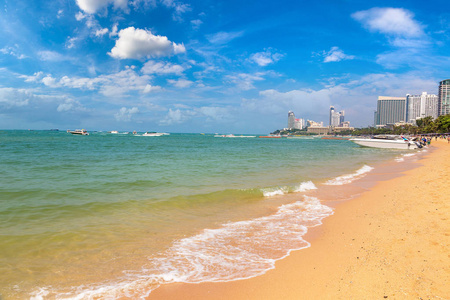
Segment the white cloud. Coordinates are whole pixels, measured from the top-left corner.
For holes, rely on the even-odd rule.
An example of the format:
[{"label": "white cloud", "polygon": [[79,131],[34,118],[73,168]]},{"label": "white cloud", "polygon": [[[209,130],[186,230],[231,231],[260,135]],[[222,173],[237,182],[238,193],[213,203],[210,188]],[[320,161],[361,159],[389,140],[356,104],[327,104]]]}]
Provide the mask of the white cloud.
[{"label": "white cloud", "polygon": [[161,87],[159,86],[153,86],[149,84],[147,84],[142,92],[145,94],[153,92],[156,92],[161,90]]},{"label": "white cloud", "polygon": [[148,30],[136,29],[133,27],[129,27],[119,32],[119,37],[114,47],[109,54],[112,57],[120,59],[137,59],[155,57],[168,56],[185,52],[185,48],[183,44],[177,44],[168,40],[168,38],[164,36],[154,35]]},{"label": "white cloud", "polygon": [[127,12],[128,8],[127,4],[128,0],[77,0],[76,2],[80,9],[89,14],[94,14],[100,10],[105,8],[109,6],[111,4],[113,4],[115,9],[121,9]]},{"label": "white cloud", "polygon": [[5,47],[1,49],[0,48],[0,53],[7,54],[5,55],[10,55],[15,57],[18,59],[24,59],[28,57],[23,54],[19,54],[18,51],[18,46],[16,45],[13,47]]},{"label": "white cloud", "polygon": [[24,78],[25,80],[25,82],[37,82],[41,80],[43,76],[43,72],[41,71],[39,72],[35,72],[32,76],[24,75],[20,75],[19,78]]},{"label": "white cloud", "polygon": [[243,73],[232,75],[227,75],[225,78],[229,80],[230,82],[234,84],[241,90],[248,90],[253,89],[255,88],[253,84],[256,81],[261,81],[266,79],[263,76],[267,73],[263,73],[259,72],[258,73],[252,74]]},{"label": "white cloud", "polygon": [[181,75],[184,70],[185,70],[181,65],[177,65],[169,63],[161,62],[149,61],[144,64],[144,65],[141,70],[144,74],[156,74],[163,75],[172,74]]},{"label": "white cloud", "polygon": [[191,20],[191,24],[193,29],[195,30],[200,29],[198,28],[202,25],[200,24],[204,24],[202,23],[204,22],[199,19],[197,19],[195,20]]},{"label": "white cloud", "polygon": [[118,25],[116,22],[113,26],[109,35],[110,37],[117,36],[118,34]]},{"label": "white cloud", "polygon": [[174,0],[162,0],[161,3],[166,7],[174,9],[174,12],[172,16],[172,19],[176,21],[183,21],[182,16],[185,13],[192,10],[189,4],[182,3]]},{"label": "white cloud", "polygon": [[28,102],[35,96],[29,91],[24,89],[6,88],[0,88],[0,108],[7,109],[9,109],[15,107],[21,107],[26,106],[30,103]]},{"label": "white cloud", "polygon": [[48,75],[42,79],[43,84],[49,87],[58,87],[59,85],[56,80],[56,79],[52,77],[49,75]]},{"label": "white cloud", "polygon": [[210,43],[215,44],[221,45],[226,44],[235,39],[239,37],[243,36],[244,32],[242,31],[238,31],[240,32],[219,32],[215,34],[208,35],[206,36]]},{"label": "white cloud", "polygon": [[350,60],[356,58],[352,55],[346,55],[342,50],[337,47],[332,47],[325,55],[324,61],[325,63],[330,62],[338,62],[344,60]]},{"label": "white cloud", "polygon": [[178,88],[186,88],[191,86],[194,82],[186,79],[181,79],[175,80],[169,79],[171,80],[167,80],[168,82]]},{"label": "white cloud", "polygon": [[281,59],[284,55],[277,53],[272,53],[272,49],[268,49],[267,51],[255,53],[250,56],[250,60],[251,60],[256,63],[260,66],[266,66],[270,64],[274,63]]},{"label": "white cloud", "polygon": [[37,54],[42,61],[51,61],[56,62],[61,61],[68,60],[68,58],[57,52],[53,51],[39,51]]},{"label": "white cloud", "polygon": [[188,119],[188,116],[179,109],[174,110],[170,109],[169,110],[169,111],[165,118],[164,119],[160,121],[160,125],[167,125],[178,124],[182,123]]},{"label": "white cloud", "polygon": [[99,29],[95,31],[95,36],[100,37],[101,37],[108,33],[110,31],[106,28],[102,28],[104,29]]},{"label": "white cloud", "polygon": [[86,109],[82,106],[80,102],[72,99],[65,99],[64,102],[58,105],[57,110],[59,112],[78,111],[86,111]]},{"label": "white cloud", "polygon": [[[59,80],[48,75],[41,80],[43,84],[49,87],[54,88],[66,87],[71,88],[85,90],[97,90],[102,94],[109,97],[120,97],[127,93],[135,91],[146,93],[160,89],[158,86],[152,86],[149,84],[151,77],[148,75],[140,75],[135,72],[133,68],[130,67],[125,70],[115,73],[107,75],[102,75],[94,78],[80,77],[74,77],[64,76]],[[32,80],[32,77],[27,77],[19,76],[27,80]]]},{"label": "white cloud", "polygon": [[400,8],[373,8],[368,10],[355,12],[352,16],[354,19],[360,22],[367,28],[372,31],[378,32],[389,35],[411,37],[417,37],[423,35],[422,27],[418,22],[413,19],[414,15],[408,10]]},{"label": "white cloud", "polygon": [[68,39],[65,45],[67,47],[65,48],[71,49],[75,47],[75,43],[77,42],[79,38],[77,37],[68,37]]},{"label": "white cloud", "polygon": [[133,107],[128,109],[126,107],[122,107],[119,111],[119,112],[114,115],[115,119],[118,121],[122,121],[127,122],[131,121],[133,115],[139,113],[139,109],[137,107]]}]

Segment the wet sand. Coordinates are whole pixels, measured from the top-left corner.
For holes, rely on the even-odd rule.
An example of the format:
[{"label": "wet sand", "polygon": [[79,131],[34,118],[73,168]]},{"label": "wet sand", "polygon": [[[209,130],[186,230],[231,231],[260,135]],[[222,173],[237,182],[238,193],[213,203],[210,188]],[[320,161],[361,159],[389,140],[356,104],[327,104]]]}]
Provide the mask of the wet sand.
[{"label": "wet sand", "polygon": [[450,221],[450,144],[443,140],[433,141],[430,151],[419,161],[420,165],[412,170],[405,171],[402,176],[379,182],[356,198],[336,204],[334,215],[325,219],[322,226],[310,229],[304,240],[311,241],[311,247],[303,250],[292,252],[290,256],[276,263],[276,268],[259,277],[239,281],[218,283],[185,284],[179,283],[162,286],[151,293],[148,299],[334,299],[450,299]]}]

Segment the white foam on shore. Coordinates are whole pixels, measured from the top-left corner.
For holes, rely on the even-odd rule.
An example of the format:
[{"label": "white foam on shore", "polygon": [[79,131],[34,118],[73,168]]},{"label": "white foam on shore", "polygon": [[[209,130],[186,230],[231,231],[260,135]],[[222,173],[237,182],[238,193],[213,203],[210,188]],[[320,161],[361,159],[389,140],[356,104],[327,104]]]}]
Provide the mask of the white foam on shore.
[{"label": "white foam on shore", "polygon": [[287,187],[266,188],[261,190],[263,193],[264,197],[271,197],[279,195],[283,195],[288,193],[291,192],[303,192],[314,189],[318,189],[317,188],[312,181],[306,181],[308,182],[303,182],[301,183],[296,187],[292,189],[288,187]]},{"label": "white foam on shore", "polygon": [[277,187],[275,188],[266,188],[261,190],[263,193],[264,197],[272,197],[278,195],[283,195],[289,192],[289,191],[288,187]]},{"label": "white foam on shore", "polygon": [[367,173],[374,169],[374,168],[367,165],[365,165],[359,169],[354,173],[353,174],[343,175],[327,181],[324,185],[342,185],[350,183],[357,179],[362,178]]},{"label": "white foam on shore", "polygon": [[312,181],[306,181],[308,182],[303,182],[293,191],[296,192],[304,192],[310,190],[317,189],[317,188]]},{"label": "white foam on shore", "polygon": [[396,162],[403,162],[405,159],[405,157],[411,157],[417,155],[414,153],[405,153],[407,154],[402,154],[401,157],[395,159]]},{"label": "white foam on shore", "polygon": [[98,286],[82,286],[75,288],[69,293],[59,293],[50,288],[40,289],[33,295],[36,299],[46,295],[59,299],[126,298],[138,299],[147,297],[150,292],[162,284],[177,282],[195,283],[229,281],[249,278],[261,275],[275,267],[275,262],[289,255],[291,251],[309,247],[309,243],[301,238],[307,233],[307,228],[320,225],[322,219],[334,213],[331,208],[320,203],[319,199],[312,197],[304,196],[303,200],[290,204],[282,205],[275,214],[246,221],[232,222],[215,229],[206,229],[197,235],[176,241],[172,247],[157,257],[150,258],[150,264],[141,271],[127,272],[123,279],[113,282],[106,282]]}]

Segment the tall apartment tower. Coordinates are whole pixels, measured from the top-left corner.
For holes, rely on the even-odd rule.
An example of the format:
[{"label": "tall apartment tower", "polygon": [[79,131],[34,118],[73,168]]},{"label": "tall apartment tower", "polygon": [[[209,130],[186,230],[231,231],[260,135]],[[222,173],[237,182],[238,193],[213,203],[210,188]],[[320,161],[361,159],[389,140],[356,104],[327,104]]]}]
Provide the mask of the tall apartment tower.
[{"label": "tall apartment tower", "polygon": [[288,127],[286,128],[291,129],[295,128],[294,127],[295,121],[295,116],[294,112],[290,111],[288,113]]},{"label": "tall apartment tower", "polygon": [[330,106],[329,127],[339,127],[344,121],[344,111],[340,111],[340,112],[335,111],[334,106]]},{"label": "tall apartment tower", "polygon": [[406,97],[389,97],[379,96],[377,103],[377,111],[375,115],[376,119],[375,121],[375,125],[379,125],[394,124],[401,121],[406,122]]},{"label": "tall apartment tower", "polygon": [[420,95],[406,95],[406,122],[414,124],[416,121],[418,119],[430,116],[434,119],[438,118],[439,113],[438,106],[438,95],[428,94],[424,92]]},{"label": "tall apartment tower", "polygon": [[333,126],[333,119],[335,112],[334,106],[330,106],[329,122],[329,126]]},{"label": "tall apartment tower", "polygon": [[345,119],[345,111],[343,110],[339,112],[340,116],[339,125],[340,127],[343,123],[344,125]]},{"label": "tall apartment tower", "polygon": [[439,89],[439,98],[438,102],[439,110],[439,115],[445,115],[450,114],[450,79],[448,79],[440,82]]}]

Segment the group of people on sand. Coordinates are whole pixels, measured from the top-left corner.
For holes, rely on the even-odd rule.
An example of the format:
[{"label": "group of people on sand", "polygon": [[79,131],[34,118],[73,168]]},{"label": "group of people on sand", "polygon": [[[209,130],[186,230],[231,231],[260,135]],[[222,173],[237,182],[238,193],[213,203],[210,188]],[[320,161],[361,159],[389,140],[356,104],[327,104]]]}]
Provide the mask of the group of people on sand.
[{"label": "group of people on sand", "polygon": [[440,139],[446,139],[450,144],[450,134],[432,134],[434,135],[426,136],[421,136],[420,139],[421,143],[425,142],[426,143],[422,145],[428,144],[426,145],[429,145],[430,144],[433,137],[434,137],[437,142],[438,137]]}]

